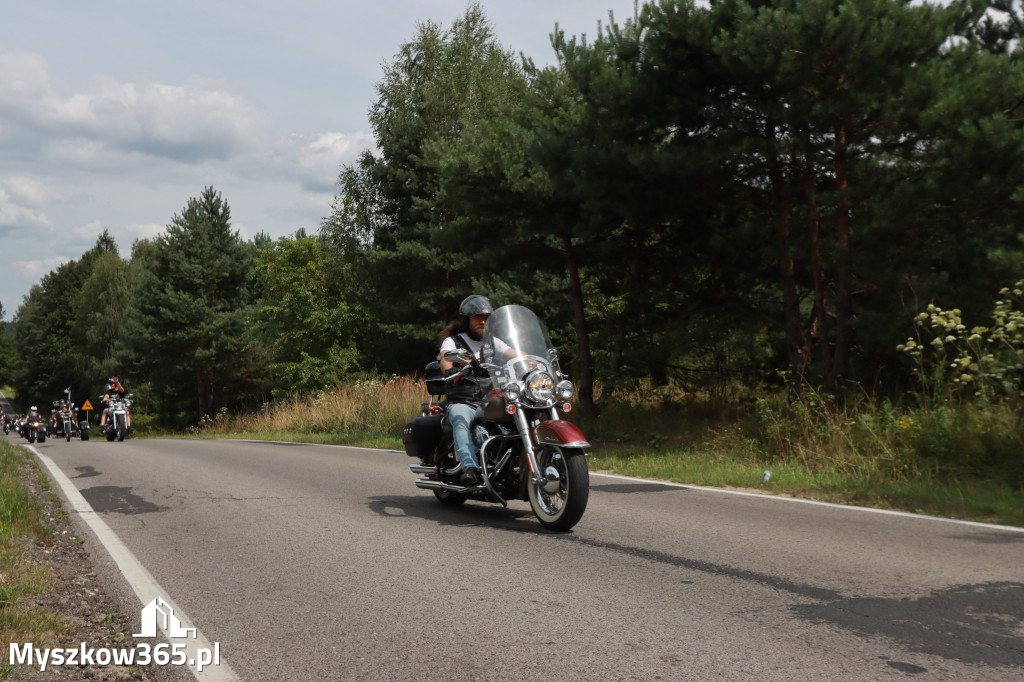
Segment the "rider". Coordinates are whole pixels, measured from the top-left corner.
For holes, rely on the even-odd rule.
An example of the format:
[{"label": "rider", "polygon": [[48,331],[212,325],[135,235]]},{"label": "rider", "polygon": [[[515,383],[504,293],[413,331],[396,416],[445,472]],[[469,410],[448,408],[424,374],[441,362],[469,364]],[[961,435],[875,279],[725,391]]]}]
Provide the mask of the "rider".
[{"label": "rider", "polygon": [[23,418],[19,419],[19,423],[23,426],[28,423],[29,420],[35,420],[44,421],[38,410],[37,406],[33,405]]},{"label": "rider", "polygon": [[[105,405],[101,413],[99,425],[101,429],[105,426],[109,415],[112,414],[113,409],[109,402],[112,398],[123,398],[126,393],[126,391],[116,375],[108,378],[108,382],[105,387],[105,392],[101,399],[101,404]],[[129,410],[125,407],[126,419],[126,427],[131,431],[131,415]]]},{"label": "rider", "polygon": [[[63,434],[63,414],[71,412],[71,406],[67,400],[60,400],[59,412],[54,412],[52,416],[52,432]],[[72,435],[77,431],[75,415],[72,412],[70,422],[71,426]]]},{"label": "rider", "polygon": [[[482,401],[492,384],[489,373],[474,361],[467,375],[454,379],[447,387],[447,417],[452,427],[455,448],[463,470],[460,480],[461,485],[474,486],[481,482],[479,465],[477,461],[470,430],[471,425],[475,419],[483,417]],[[458,349],[469,350],[478,361],[487,319],[494,309],[488,298],[474,293],[460,303],[458,320],[445,327],[438,359],[445,377],[457,374],[460,370],[443,357],[446,352]]]}]

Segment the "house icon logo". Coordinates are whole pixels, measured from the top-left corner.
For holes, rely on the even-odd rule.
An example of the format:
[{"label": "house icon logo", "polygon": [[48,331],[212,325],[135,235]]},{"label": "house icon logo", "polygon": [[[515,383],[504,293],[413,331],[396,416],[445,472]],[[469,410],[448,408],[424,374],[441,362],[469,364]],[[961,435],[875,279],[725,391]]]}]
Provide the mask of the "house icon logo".
[{"label": "house icon logo", "polygon": [[174,616],[173,609],[162,597],[156,597],[141,610],[142,633],[133,633],[133,637],[156,637],[158,628],[164,630],[169,638],[187,638],[191,631],[193,639],[197,638],[197,628],[183,628],[179,619]]}]

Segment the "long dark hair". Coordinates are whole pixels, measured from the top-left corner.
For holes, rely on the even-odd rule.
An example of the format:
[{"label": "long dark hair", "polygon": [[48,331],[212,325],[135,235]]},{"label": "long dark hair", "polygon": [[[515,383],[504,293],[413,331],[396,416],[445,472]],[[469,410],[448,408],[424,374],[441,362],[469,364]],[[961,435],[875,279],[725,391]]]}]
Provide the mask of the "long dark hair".
[{"label": "long dark hair", "polygon": [[441,342],[450,337],[465,332],[465,331],[459,319],[453,319],[442,330],[440,337]]}]

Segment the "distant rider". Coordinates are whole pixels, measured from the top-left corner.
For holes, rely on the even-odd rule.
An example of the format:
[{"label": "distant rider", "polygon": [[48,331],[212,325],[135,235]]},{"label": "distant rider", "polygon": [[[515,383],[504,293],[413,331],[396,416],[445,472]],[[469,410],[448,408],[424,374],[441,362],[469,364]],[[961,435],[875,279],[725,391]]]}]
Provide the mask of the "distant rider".
[{"label": "distant rider", "polygon": [[[73,411],[67,400],[62,400],[60,403],[59,412],[54,412],[52,416],[52,432],[63,435],[63,415]],[[76,424],[77,420],[73,412],[70,420],[72,435],[78,430]]]},{"label": "distant rider", "polygon": [[23,426],[27,424],[30,420],[35,421],[35,420],[44,421],[38,410],[37,406],[31,406],[30,410],[25,415],[18,423]]},{"label": "distant rider", "polygon": [[[100,419],[100,427],[101,429],[106,425],[108,418],[112,413],[112,407],[109,400],[116,398],[124,398],[126,391],[117,376],[111,376],[105,387],[105,392],[101,399],[101,403],[104,407]],[[131,432],[131,416],[130,412],[126,407],[126,426]]]}]

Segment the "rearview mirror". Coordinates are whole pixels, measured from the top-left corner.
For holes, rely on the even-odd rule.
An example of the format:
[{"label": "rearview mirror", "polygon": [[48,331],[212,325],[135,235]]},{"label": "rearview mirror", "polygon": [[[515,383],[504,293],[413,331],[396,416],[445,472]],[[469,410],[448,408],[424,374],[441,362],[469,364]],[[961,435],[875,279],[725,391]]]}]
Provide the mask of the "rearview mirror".
[{"label": "rearview mirror", "polygon": [[469,351],[460,349],[461,350],[454,350],[446,351],[443,356],[444,360],[455,365],[463,365],[470,364],[474,359],[472,355]]}]

